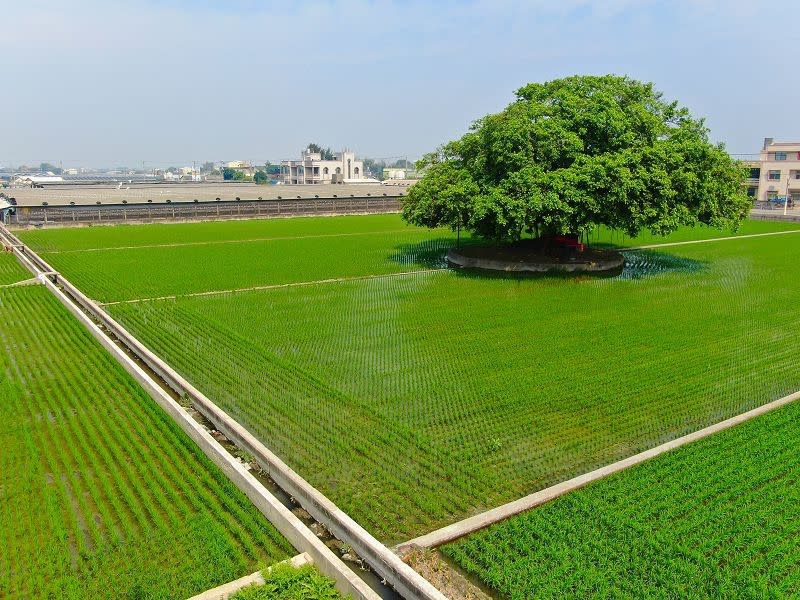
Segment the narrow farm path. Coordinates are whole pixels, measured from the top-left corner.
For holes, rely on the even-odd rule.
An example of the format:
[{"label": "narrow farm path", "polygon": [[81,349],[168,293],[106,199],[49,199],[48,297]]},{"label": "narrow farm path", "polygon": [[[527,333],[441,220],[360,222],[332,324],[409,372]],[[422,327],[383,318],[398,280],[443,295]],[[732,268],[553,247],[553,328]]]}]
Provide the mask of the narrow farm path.
[{"label": "narrow farm path", "polygon": [[653,249],[657,248],[677,246],[698,244],[714,242],[736,240],[772,236],[792,234],[800,233],[800,228],[794,230],[790,230],[740,235],[694,240],[661,243],[628,247],[621,247],[620,250],[630,250]]},{"label": "narrow farm path", "polygon": [[384,274],[344,277],[298,282],[245,287],[223,290],[216,290],[174,295],[140,298],[121,301],[98,302],[98,306],[109,306],[123,304],[133,304],[151,301],[164,300],[172,300],[180,298],[212,296],[275,289],[309,286],[334,283],[389,278],[410,275],[432,273],[441,271],[444,269],[424,269],[420,270]]},{"label": "narrow farm path", "polygon": [[40,284],[41,282],[39,279],[34,277],[35,278],[31,278],[4,285],[0,285],[0,289],[17,287],[22,286]]},{"label": "narrow farm path", "polygon": [[136,245],[84,248],[61,250],[47,250],[42,252],[43,255],[89,253],[96,252],[130,250],[201,246],[207,246],[277,241],[307,239],[349,237],[379,235],[397,233],[408,233],[407,229],[393,230],[316,234],[289,236],[278,236],[220,240],[212,240]]}]

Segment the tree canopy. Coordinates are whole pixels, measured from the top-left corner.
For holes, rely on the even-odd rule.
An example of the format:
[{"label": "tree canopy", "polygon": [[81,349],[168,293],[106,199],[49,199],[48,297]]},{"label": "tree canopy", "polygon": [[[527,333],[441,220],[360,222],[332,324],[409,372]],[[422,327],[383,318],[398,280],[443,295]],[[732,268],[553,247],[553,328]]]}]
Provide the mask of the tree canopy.
[{"label": "tree canopy", "polygon": [[750,203],[743,186],[746,169],[731,158],[722,145],[709,142],[707,127],[676,102],[667,102],[652,85],[621,76],[575,76],[544,83],[532,83],[517,90],[516,100],[501,112],[478,119],[461,139],[450,142],[424,157],[417,165],[426,175],[410,189],[403,204],[403,218],[419,226],[462,228],[493,240],[518,240],[526,234],[582,234],[601,224],[635,236],[641,229],[664,235],[683,225],[705,224],[714,227],[735,229],[748,213]]},{"label": "tree canopy", "polygon": [[365,172],[368,176],[379,180],[383,180],[383,170],[386,166],[385,161],[368,158],[364,158],[363,161]]},{"label": "tree canopy", "polygon": [[50,163],[44,162],[40,164],[39,170],[44,173],[50,172],[56,175],[60,175],[64,172],[62,169]]},{"label": "tree canopy", "polygon": [[228,167],[224,167],[222,170],[223,180],[230,181],[242,181],[246,179],[245,175],[242,171],[232,168]]},{"label": "tree canopy", "polygon": [[312,142],[308,144],[308,150],[312,152],[321,154],[321,160],[335,160],[335,155],[329,146],[324,148],[322,146],[316,143]]}]

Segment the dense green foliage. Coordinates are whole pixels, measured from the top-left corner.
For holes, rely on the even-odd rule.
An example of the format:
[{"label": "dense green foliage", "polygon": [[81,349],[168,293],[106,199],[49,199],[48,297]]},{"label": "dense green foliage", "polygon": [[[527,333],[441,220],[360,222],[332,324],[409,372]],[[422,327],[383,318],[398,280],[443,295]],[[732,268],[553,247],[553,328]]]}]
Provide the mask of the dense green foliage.
[{"label": "dense green foliage", "polygon": [[31,273],[21,266],[13,254],[10,252],[0,251],[0,286],[15,283],[32,277]]},{"label": "dense green foliage", "polygon": [[330,147],[323,147],[316,143],[312,142],[307,145],[308,151],[315,153],[319,153],[322,160],[335,160],[335,154]]},{"label": "dense green foliage", "polygon": [[471,231],[495,240],[519,240],[526,234],[586,233],[600,224],[634,235],[643,230],[663,234],[700,223],[721,228],[735,228],[746,216],[751,206],[743,187],[746,170],[729,156],[723,147],[709,143],[707,127],[674,102],[668,104],[651,84],[611,75],[607,76],[577,76],[519,88],[514,102],[501,112],[479,119],[461,139],[446,144],[420,161],[426,175],[407,193],[402,214],[410,223],[430,227],[448,226]]},{"label": "dense green foliage", "polygon": [[231,600],[339,600],[343,598],[336,589],[333,581],[323,576],[311,565],[295,568],[289,565],[280,564],[275,566],[268,572],[264,574],[265,584],[245,588],[231,597]]},{"label": "dense green foliage", "polygon": [[444,552],[507,598],[761,598],[798,597],[800,593],[800,553],[797,542],[800,531],[800,402],[654,459],[443,548]]},{"label": "dense green foliage", "polygon": [[[396,233],[397,216],[354,218],[29,232],[41,247],[92,248],[102,237],[107,245],[152,245],[179,235],[184,242],[216,239],[216,243],[182,248],[200,251],[213,246],[214,253],[185,254],[182,261],[205,260],[205,271],[250,284],[323,279],[331,264],[341,273],[385,273],[425,269],[406,275],[109,306],[111,313],[367,528],[386,541],[400,541],[473,512],[504,502],[727,417],[799,388],[796,296],[800,279],[800,237],[799,233],[670,247],[661,252],[629,252],[629,267],[620,278],[488,278],[444,270],[429,270],[440,234]],[[128,269],[114,274],[116,251],[47,253],[60,269],[93,295],[108,299],[163,294],[174,289],[205,289],[216,282],[186,263],[186,269],[168,268],[172,248],[133,249]],[[360,222],[369,234],[322,238],[321,231],[339,226],[354,234]],[[786,229],[786,225],[747,222],[741,230],[756,233]],[[712,230],[675,233],[676,237],[720,235]],[[238,238],[281,236],[280,240],[238,243]]]},{"label": "dense green foliage", "polygon": [[251,572],[259,565],[283,559],[293,552],[290,546],[228,479],[41,285],[0,290],[0,467],[0,598],[184,598]]},{"label": "dense green foliage", "polygon": [[39,169],[41,173],[45,173],[50,172],[56,175],[60,175],[63,173],[63,169],[50,163],[44,162],[40,164]]}]

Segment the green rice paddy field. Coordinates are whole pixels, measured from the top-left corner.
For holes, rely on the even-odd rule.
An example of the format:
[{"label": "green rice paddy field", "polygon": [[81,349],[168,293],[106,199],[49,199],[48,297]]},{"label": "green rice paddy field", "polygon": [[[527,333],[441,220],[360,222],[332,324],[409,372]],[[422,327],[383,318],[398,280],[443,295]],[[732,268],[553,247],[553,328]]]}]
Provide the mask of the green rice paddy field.
[{"label": "green rice paddy field", "polygon": [[20,281],[31,278],[32,274],[23,267],[10,252],[3,252],[0,256],[0,286],[8,286]]},{"label": "green rice paddy field", "polygon": [[501,598],[797,598],[800,594],[800,406],[798,402],[669,453],[444,547],[444,553],[496,590]]},{"label": "green rice paddy field", "polygon": [[[294,550],[223,474],[43,286],[0,288],[0,581],[0,598],[185,598],[294,554]],[[0,254],[0,273],[9,274],[8,283],[30,277],[9,253]]]},{"label": "green rice paddy field", "polygon": [[[109,304],[109,311],[334,501],[386,543],[399,542],[676,437],[799,389],[800,319],[800,233],[791,233],[628,252],[629,268],[618,278],[494,278],[443,269],[441,254],[453,242],[452,233],[408,228],[394,215],[379,216],[29,231],[22,238],[93,298]],[[730,235],[704,229],[678,232],[670,239],[626,239],[601,232],[594,242],[636,245]],[[747,221],[739,235],[798,229],[797,225]],[[267,289],[226,291],[254,286]]]}]

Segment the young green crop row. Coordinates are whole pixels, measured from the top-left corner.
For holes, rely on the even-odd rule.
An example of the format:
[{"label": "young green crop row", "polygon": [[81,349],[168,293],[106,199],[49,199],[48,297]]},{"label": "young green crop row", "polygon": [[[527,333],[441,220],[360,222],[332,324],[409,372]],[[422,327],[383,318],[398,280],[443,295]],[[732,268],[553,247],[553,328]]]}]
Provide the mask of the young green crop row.
[{"label": "young green crop row", "polygon": [[501,598],[787,598],[800,596],[800,490],[800,403],[796,403],[662,456],[444,547],[442,551],[496,590]]},{"label": "young green crop row", "polygon": [[0,289],[0,423],[0,598],[184,598],[253,571],[258,565],[284,559],[294,550],[197,447],[42,286]]},{"label": "young green crop row", "polygon": [[[800,236],[786,235],[677,247],[637,261],[659,267],[643,269],[638,276],[610,279],[490,278],[443,270],[389,278],[115,306],[109,309],[137,335],[367,528],[387,542],[398,542],[711,424],[800,388],[800,373],[796,368],[800,314],[796,309],[800,278]],[[342,263],[358,252],[336,254]]]},{"label": "young green crop row", "polygon": [[[38,252],[79,252],[99,250],[108,248],[198,244],[220,245],[226,243],[285,238],[358,236],[366,233],[385,234],[413,231],[397,214],[352,216],[207,222],[197,223],[137,225],[117,225],[113,227],[56,228],[33,229],[19,232],[20,237]],[[621,245],[620,246],[714,238],[735,234],[706,227],[681,229],[665,238],[645,232],[632,239],[617,231],[599,228],[590,235],[592,243]],[[748,220],[744,222],[735,235],[744,235],[767,232],[798,229],[798,223]]]},{"label": "young green crop row", "polygon": [[11,252],[4,251],[0,247],[0,286],[8,285],[30,278],[31,276],[30,272],[23,268]]},{"label": "young green crop row", "polygon": [[366,232],[389,233],[411,229],[396,214],[328,217],[307,217],[284,219],[243,220],[172,224],[120,225],[109,227],[55,228],[30,229],[19,233],[25,242],[40,252],[55,251],[81,251],[124,246],[145,246],[169,244],[207,244],[216,245],[221,243],[261,239],[333,236],[352,234],[361,235]]}]

